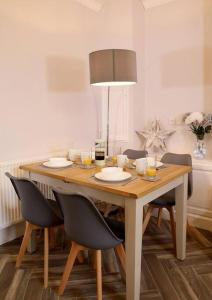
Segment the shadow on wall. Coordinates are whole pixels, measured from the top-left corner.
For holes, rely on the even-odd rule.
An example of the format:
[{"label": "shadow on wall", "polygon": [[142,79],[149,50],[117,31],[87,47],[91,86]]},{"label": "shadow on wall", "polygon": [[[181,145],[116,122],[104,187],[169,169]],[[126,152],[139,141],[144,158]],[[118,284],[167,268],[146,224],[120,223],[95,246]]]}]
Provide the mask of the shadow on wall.
[{"label": "shadow on wall", "polygon": [[86,87],[86,79],[85,81],[86,75],[85,62],[76,58],[64,57],[54,56],[50,56],[52,57],[47,57],[46,64],[47,84],[49,92],[80,92],[85,91]]},{"label": "shadow on wall", "polygon": [[174,87],[181,88],[179,87],[199,86],[203,84],[203,69],[202,65],[203,63],[203,59],[202,48],[188,48],[175,51],[163,56],[161,62],[162,83],[162,87],[167,88],[172,88]]},{"label": "shadow on wall", "polygon": [[212,112],[212,30],[211,32],[212,24],[212,1],[210,0],[205,0],[204,3],[204,80],[205,88],[204,92],[205,106],[205,111],[209,113]]},{"label": "shadow on wall", "polygon": [[[211,47],[205,47],[204,52],[204,80],[205,86],[211,86],[212,88],[212,44]],[[212,93],[211,96],[212,98]],[[212,105],[211,108],[212,110]],[[212,16],[211,17],[212,19]],[[211,25],[212,27],[212,24]]]}]

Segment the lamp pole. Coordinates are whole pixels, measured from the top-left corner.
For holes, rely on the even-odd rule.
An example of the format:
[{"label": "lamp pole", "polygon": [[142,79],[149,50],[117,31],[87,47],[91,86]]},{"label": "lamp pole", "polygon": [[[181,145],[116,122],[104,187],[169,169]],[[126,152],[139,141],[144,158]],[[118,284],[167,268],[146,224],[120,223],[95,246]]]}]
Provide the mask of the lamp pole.
[{"label": "lamp pole", "polygon": [[107,142],[106,149],[107,151],[106,150],[108,157],[109,155],[109,148],[110,132],[109,124],[110,120],[110,86],[108,86],[107,91],[107,139],[106,143]]}]

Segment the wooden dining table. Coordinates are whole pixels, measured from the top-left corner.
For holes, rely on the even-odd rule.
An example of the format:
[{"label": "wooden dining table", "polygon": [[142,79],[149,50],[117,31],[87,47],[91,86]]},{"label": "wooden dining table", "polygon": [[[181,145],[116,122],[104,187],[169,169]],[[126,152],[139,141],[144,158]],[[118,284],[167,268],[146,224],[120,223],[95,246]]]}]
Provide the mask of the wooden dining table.
[{"label": "wooden dining table", "polygon": [[156,172],[159,177],[158,181],[152,182],[143,180],[142,176],[137,175],[135,169],[126,169],[135,176],[133,181],[113,183],[99,181],[95,179],[94,174],[99,172],[99,168],[83,169],[78,165],[75,164],[69,167],[60,169],[52,169],[43,166],[41,161],[30,164],[21,166],[21,169],[27,172],[26,174],[31,179],[62,191],[73,193],[82,193],[87,196],[112,204],[125,208],[125,239],[126,261],[126,300],[140,300],[140,294],[141,265],[142,243],[143,208],[146,204],[175,188],[176,210],[176,236],[177,258],[181,260],[185,260],[186,250],[186,233],[187,203],[188,175],[192,167],[179,165],[168,165]]}]

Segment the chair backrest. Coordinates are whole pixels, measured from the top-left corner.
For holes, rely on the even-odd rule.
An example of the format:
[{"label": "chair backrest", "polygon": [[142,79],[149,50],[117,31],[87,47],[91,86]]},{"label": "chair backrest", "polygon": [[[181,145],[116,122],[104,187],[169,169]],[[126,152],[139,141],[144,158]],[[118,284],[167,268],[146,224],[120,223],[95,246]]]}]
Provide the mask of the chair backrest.
[{"label": "chair backrest", "polygon": [[57,202],[60,207],[64,217],[64,226],[66,233],[70,239],[83,246],[93,249],[108,249],[114,247],[122,242],[111,230],[107,224],[104,219],[95,206],[93,202],[84,196],[79,194],[64,194],[59,191],[53,190],[54,195]]},{"label": "chair backrest", "polygon": [[58,218],[48,203],[48,202],[42,193],[39,189],[34,182],[26,178],[18,178],[13,176],[7,172],[5,174],[10,180],[15,190],[18,197],[21,202],[21,209],[23,218],[27,221],[35,225],[43,227],[49,227],[58,220]]},{"label": "chair backrest", "polygon": [[[192,158],[190,154],[179,154],[171,153],[167,153],[162,157],[161,162],[170,164],[183,165],[192,166]],[[189,199],[192,195],[193,191],[193,176],[191,171],[188,175],[188,197]]]},{"label": "chair backrest", "polygon": [[146,157],[148,154],[149,153],[145,150],[140,150],[128,149],[124,151],[123,154],[127,155],[129,159],[137,159]]}]

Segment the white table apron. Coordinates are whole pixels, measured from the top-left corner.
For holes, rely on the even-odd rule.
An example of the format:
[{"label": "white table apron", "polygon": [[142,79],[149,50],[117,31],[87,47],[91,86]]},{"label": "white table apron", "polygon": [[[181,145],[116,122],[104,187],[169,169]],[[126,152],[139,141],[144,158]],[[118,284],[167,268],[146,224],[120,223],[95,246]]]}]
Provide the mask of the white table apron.
[{"label": "white table apron", "polygon": [[79,192],[91,197],[113,204],[120,206],[125,208],[125,230],[126,268],[126,300],[139,300],[140,298],[141,259],[142,247],[142,234],[143,206],[167,192],[175,188],[176,202],[176,232],[177,254],[177,258],[181,260],[185,259],[186,247],[186,216],[187,200],[188,178],[188,174],[178,177],[162,187],[138,199],[134,199],[121,196],[111,193],[76,184],[72,183],[67,183],[50,177],[29,172],[29,178],[38,182],[46,184],[62,191],[71,192]]}]

